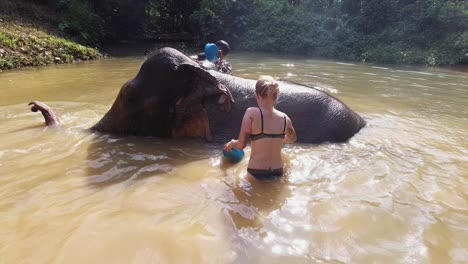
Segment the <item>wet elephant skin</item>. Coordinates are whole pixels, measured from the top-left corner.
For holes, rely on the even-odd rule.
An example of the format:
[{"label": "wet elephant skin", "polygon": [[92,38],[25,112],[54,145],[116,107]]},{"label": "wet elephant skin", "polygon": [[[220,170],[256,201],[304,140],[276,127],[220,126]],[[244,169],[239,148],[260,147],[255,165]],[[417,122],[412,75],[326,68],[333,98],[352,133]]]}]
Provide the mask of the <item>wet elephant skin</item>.
[{"label": "wet elephant skin", "polygon": [[[98,123],[91,128],[94,131],[109,134],[181,138],[192,137],[203,138],[209,141],[223,142],[228,139],[237,137],[244,112],[249,107],[256,106],[255,93],[255,80],[246,79],[225,74],[211,70],[202,69],[198,64],[182,53],[172,48],[163,48],[147,56],[136,76],[124,84],[110,109]],[[280,91],[277,107],[291,118],[297,133],[297,141],[305,143],[345,142],[365,126],[365,120],[338,99],[322,91],[291,82],[279,81]],[[48,125],[61,124],[49,106],[37,101],[31,102],[33,111],[41,111]]]}]

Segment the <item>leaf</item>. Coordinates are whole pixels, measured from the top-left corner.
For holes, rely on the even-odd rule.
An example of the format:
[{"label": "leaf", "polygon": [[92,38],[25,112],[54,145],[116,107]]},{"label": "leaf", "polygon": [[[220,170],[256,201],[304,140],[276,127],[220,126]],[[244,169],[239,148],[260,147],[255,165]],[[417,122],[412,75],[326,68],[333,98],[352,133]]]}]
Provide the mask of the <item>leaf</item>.
[{"label": "leaf", "polygon": [[68,28],[68,24],[64,23],[60,23],[58,26],[59,30],[63,32],[67,29],[65,28]]}]

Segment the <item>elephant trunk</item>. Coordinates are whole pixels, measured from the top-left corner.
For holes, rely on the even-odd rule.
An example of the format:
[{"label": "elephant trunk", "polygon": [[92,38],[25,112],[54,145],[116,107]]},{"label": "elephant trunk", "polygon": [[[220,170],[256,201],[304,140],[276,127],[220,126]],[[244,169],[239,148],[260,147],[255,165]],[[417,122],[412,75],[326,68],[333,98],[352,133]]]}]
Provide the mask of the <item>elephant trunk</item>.
[{"label": "elephant trunk", "polygon": [[93,131],[103,133],[108,133],[112,131],[112,126],[109,125],[110,122],[109,121],[108,113],[102,117],[100,121],[90,128]]},{"label": "elephant trunk", "polygon": [[27,104],[31,106],[31,111],[34,112],[40,111],[42,114],[44,118],[44,120],[47,126],[57,126],[61,125],[61,123],[53,111],[49,106],[42,102],[38,101],[33,101]]},{"label": "elephant trunk", "polygon": [[119,110],[119,96],[114,103],[111,108],[91,129],[93,131],[102,133],[115,134],[128,134],[129,129],[129,125],[126,121],[126,112]]}]

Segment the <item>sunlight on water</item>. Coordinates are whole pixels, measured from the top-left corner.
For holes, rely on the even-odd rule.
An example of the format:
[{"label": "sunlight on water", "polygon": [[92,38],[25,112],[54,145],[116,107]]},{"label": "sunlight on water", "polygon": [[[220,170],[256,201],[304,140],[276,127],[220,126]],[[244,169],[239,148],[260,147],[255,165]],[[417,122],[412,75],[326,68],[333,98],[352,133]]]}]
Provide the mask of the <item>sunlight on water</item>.
[{"label": "sunlight on water", "polygon": [[[286,177],[276,182],[258,182],[247,176],[246,170],[250,149],[246,148],[246,156],[240,163],[233,165],[221,159],[221,146],[195,141],[177,141],[152,138],[119,137],[92,133],[88,130],[108,109],[123,83],[136,74],[142,62],[141,56],[0,73],[0,88],[0,263],[284,263],[462,263],[468,261],[468,106],[468,74],[439,69],[368,65],[244,53],[230,55],[236,75],[252,79],[265,74],[315,87],[337,96],[366,119],[369,125],[347,143],[314,145],[296,144],[287,146],[283,156],[286,163]],[[29,111],[27,103],[32,100],[44,100],[54,109],[66,127],[54,129],[44,127],[42,117]]]}]

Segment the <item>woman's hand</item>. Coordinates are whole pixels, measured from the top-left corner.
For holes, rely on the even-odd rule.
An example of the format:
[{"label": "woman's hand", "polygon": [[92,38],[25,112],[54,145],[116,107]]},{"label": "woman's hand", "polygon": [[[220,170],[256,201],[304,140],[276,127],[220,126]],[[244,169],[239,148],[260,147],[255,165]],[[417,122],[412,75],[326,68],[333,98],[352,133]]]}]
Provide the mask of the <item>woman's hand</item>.
[{"label": "woman's hand", "polygon": [[249,108],[244,115],[241,126],[241,128],[238,139],[233,139],[225,144],[223,149],[227,151],[227,152],[231,152],[233,147],[234,148],[241,150],[245,148],[247,144],[248,136],[250,134],[251,128],[251,124],[253,120],[250,113],[248,112],[252,112],[253,108]]},{"label": "woman's hand", "polygon": [[284,143],[292,143],[296,141],[297,137],[296,132],[292,124],[292,122],[288,116],[287,117],[287,123],[288,123],[285,135]]},{"label": "woman's hand", "polygon": [[232,152],[232,148],[234,147],[237,142],[237,140],[232,139],[232,140],[225,144],[224,146],[224,150],[226,150],[228,152]]}]

